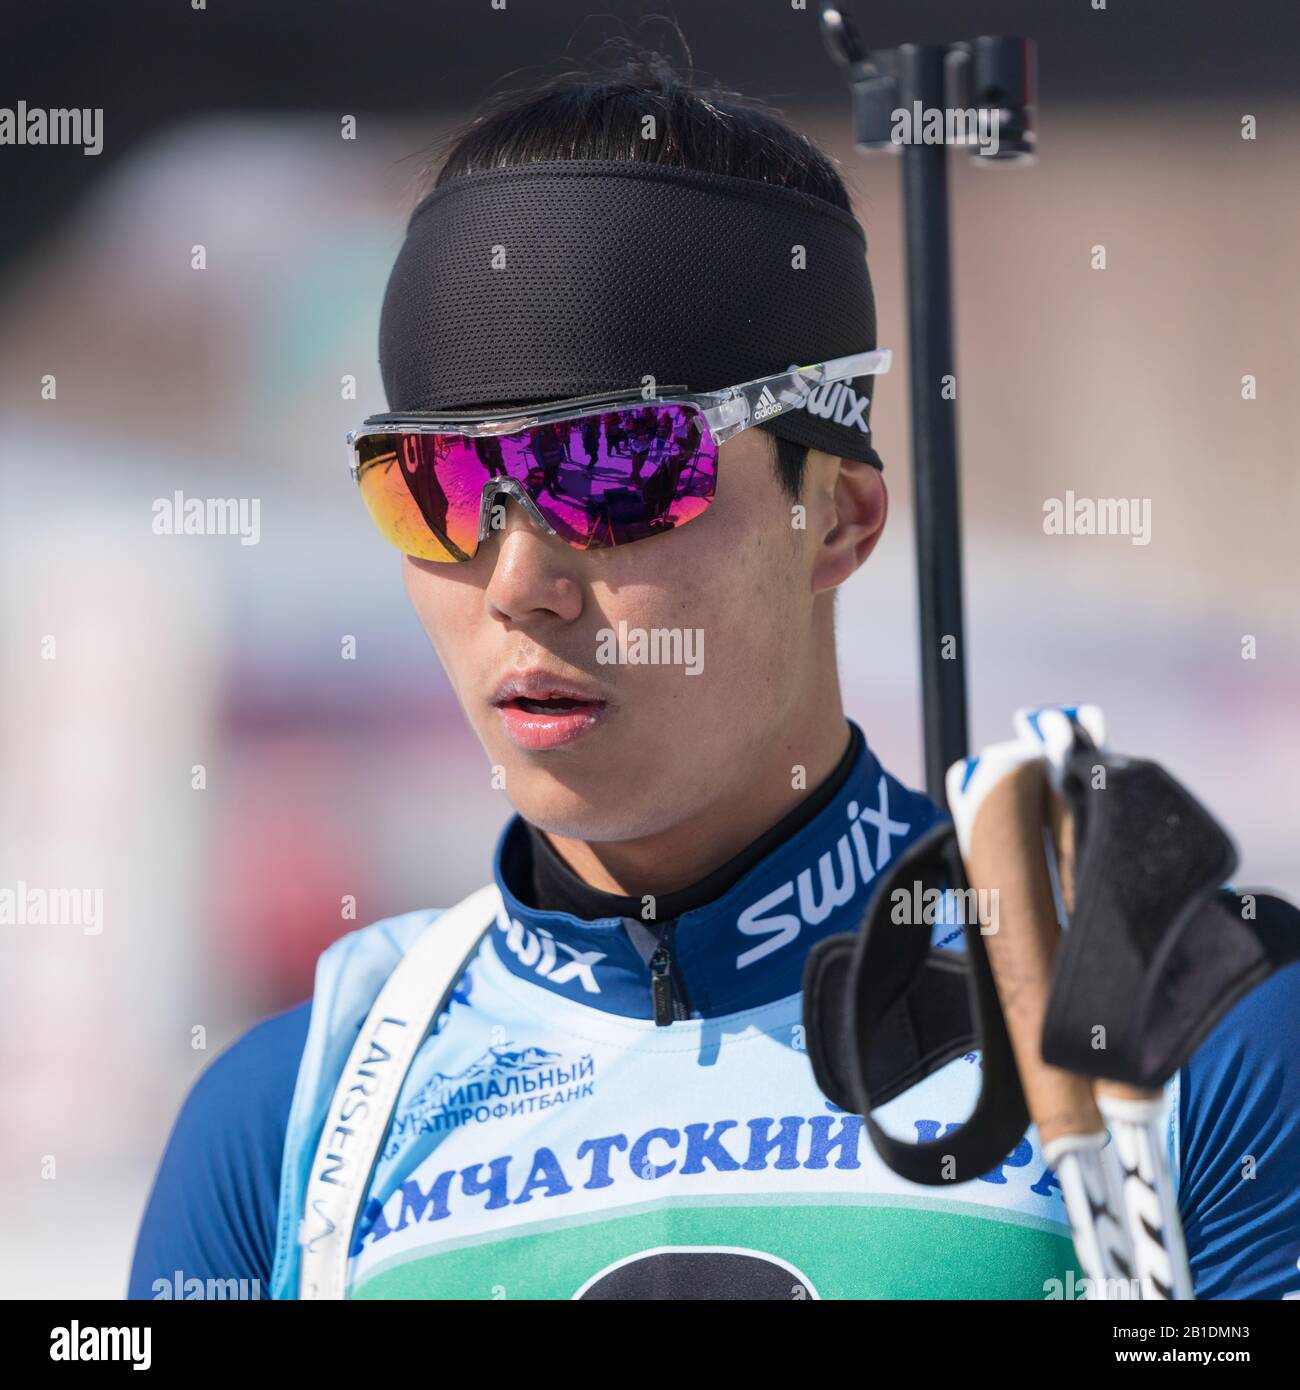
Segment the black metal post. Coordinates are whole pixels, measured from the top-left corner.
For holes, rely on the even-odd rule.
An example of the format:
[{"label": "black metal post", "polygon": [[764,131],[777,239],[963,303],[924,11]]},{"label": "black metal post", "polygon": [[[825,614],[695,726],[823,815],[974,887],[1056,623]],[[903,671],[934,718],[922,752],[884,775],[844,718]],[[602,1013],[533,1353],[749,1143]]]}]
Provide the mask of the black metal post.
[{"label": "black metal post", "polygon": [[[927,792],[939,805],[946,805],[944,779],[948,766],[966,755],[968,743],[956,417],[956,375],[952,328],[947,145],[917,143],[902,146],[902,174],[910,373],[915,537],[918,566],[924,762]],[[910,44],[898,48],[898,97],[903,109],[941,110],[945,105],[945,48]]]},{"label": "black metal post", "polygon": [[902,156],[906,293],[908,318],[915,531],[918,572],[924,763],[927,792],[936,803],[946,805],[944,779],[949,766],[966,756],[968,743],[956,417],[956,379],[952,328],[947,143],[924,140],[916,130],[909,142],[896,136],[894,119],[901,110],[914,122],[954,108],[992,120],[999,138],[978,157],[1004,161],[1030,161],[1034,151],[1035,53],[1031,40],[990,36],[940,45],[905,44],[890,50],[868,51],[838,0],[820,0],[820,31],[831,59],[847,71],[852,104],[854,141],[859,150],[896,149]]}]

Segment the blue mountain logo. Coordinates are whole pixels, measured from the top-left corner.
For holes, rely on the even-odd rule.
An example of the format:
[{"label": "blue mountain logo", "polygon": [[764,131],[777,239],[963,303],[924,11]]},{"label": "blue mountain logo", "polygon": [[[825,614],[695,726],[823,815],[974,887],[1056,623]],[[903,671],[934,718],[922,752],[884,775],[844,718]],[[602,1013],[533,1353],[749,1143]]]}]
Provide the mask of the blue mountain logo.
[{"label": "blue mountain logo", "polygon": [[458,1073],[436,1072],[411,1098],[409,1109],[414,1110],[434,1106],[444,1101],[447,1093],[471,1081],[496,1075],[531,1072],[560,1059],[564,1054],[533,1045],[518,1048],[512,1042],[489,1047],[477,1058]]}]

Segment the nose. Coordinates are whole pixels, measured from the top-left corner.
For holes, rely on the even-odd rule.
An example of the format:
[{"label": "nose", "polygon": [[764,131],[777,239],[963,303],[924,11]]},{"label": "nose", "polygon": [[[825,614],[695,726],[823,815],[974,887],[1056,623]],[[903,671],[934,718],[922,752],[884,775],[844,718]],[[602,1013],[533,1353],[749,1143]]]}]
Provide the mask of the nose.
[{"label": "nose", "polygon": [[499,491],[491,500],[491,523],[483,548],[493,569],[484,593],[493,617],[507,624],[521,625],[550,617],[566,623],[576,621],[583,609],[583,590],[577,576],[578,553],[554,535],[548,534],[517,497]]}]

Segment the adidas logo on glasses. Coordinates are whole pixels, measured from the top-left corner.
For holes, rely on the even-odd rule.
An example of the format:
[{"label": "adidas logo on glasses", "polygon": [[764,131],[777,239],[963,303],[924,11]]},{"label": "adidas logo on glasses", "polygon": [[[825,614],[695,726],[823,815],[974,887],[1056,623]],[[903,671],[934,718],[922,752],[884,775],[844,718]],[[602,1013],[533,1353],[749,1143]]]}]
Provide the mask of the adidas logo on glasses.
[{"label": "adidas logo on glasses", "polygon": [[772,415],[781,413],[783,407],[775,398],[768,387],[764,386],[754,410],[754,421],[760,421]]}]

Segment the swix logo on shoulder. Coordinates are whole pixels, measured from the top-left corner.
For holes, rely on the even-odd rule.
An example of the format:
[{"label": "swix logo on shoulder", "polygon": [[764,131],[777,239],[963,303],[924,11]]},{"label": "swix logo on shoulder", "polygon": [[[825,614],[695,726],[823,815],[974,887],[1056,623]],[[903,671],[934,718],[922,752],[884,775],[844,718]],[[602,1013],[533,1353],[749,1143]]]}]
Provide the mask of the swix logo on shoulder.
[{"label": "swix logo on shoulder", "polygon": [[[840,835],[832,850],[821,854],[816,864],[821,896],[814,885],[813,868],[806,868],[742,911],[737,920],[738,931],[748,936],[762,936],[768,938],[737,956],[736,968],[740,971],[796,940],[804,926],[819,927],[835,909],[850,903],[861,888],[865,888],[891,859],[894,840],[908,837],[912,824],[890,817],[888,780],[883,772],[878,779],[877,808],[860,807],[856,799],[847,803],[848,830]],[[864,826],[876,829],[876,854],[873,862]],[[774,912],[795,897],[795,911]]]},{"label": "swix logo on shoulder", "polygon": [[527,928],[516,918],[505,919],[503,914],[498,914],[495,927],[504,936],[506,946],[521,964],[552,985],[561,986],[576,980],[586,993],[597,994],[601,992],[595,973],[595,966],[605,958],[605,953],[598,951],[582,951],[556,938],[543,927]]}]

